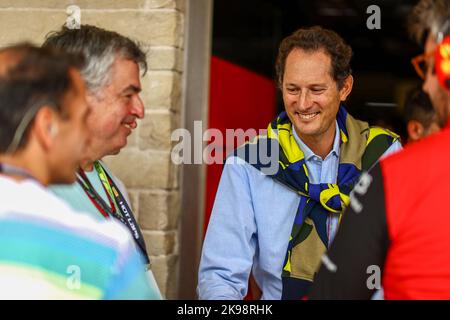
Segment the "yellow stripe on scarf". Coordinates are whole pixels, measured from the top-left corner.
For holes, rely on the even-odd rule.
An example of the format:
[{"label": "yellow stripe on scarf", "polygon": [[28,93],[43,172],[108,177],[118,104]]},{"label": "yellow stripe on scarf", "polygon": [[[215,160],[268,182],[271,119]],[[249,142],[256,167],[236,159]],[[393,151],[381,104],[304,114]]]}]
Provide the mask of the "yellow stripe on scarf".
[{"label": "yellow stripe on scarf", "polygon": [[[283,271],[286,271],[290,273],[291,271],[291,253],[289,250],[288,254],[288,258],[286,263],[283,269],[285,270]],[[290,240],[288,241],[292,241],[292,236],[290,236]]]},{"label": "yellow stripe on scarf", "polygon": [[347,137],[342,129],[340,129],[341,142],[342,141],[344,143],[348,142],[348,137]]},{"label": "yellow stripe on scarf", "polygon": [[330,207],[327,204],[328,201],[335,196],[340,196],[341,200],[341,205],[344,209],[345,208],[349,205],[350,201],[350,197],[345,194],[340,192],[340,190],[337,184],[328,184],[328,189],[325,189],[321,191],[320,196],[320,201],[321,205],[329,211],[335,213],[340,213],[343,211],[341,210],[337,210]]},{"label": "yellow stripe on scarf", "polygon": [[381,135],[388,135],[393,137],[395,142],[399,137],[400,136],[387,129],[385,129],[378,127],[370,127],[368,140],[367,141],[366,145],[369,145],[372,141],[374,139],[378,136]]},{"label": "yellow stripe on scarf", "polygon": [[303,159],[304,157],[303,153],[300,149],[296,141],[294,135],[290,132],[292,132],[292,123],[288,123],[284,124],[279,124],[275,131],[270,124],[268,127],[268,138],[279,140],[278,141],[289,162],[289,164],[297,162]]}]

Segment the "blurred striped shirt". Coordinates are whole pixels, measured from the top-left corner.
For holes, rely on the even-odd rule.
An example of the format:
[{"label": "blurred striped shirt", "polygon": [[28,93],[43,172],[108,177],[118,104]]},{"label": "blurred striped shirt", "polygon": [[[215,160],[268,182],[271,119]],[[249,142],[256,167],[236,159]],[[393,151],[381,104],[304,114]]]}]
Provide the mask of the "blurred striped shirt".
[{"label": "blurred striped shirt", "polygon": [[137,250],[129,233],[120,223],[112,220],[96,221],[88,216],[77,213],[35,181],[29,180],[17,182],[0,175],[0,299],[159,299],[160,295],[149,283],[141,256]]}]

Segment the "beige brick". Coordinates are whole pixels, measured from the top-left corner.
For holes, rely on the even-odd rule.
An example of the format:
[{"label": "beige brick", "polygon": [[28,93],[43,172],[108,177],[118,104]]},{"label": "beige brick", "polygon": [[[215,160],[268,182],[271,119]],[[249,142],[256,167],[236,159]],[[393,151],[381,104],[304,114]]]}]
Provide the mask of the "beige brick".
[{"label": "beige brick", "polygon": [[170,137],[172,125],[171,124],[170,113],[162,114],[147,112],[146,116],[143,121],[143,125],[139,133],[139,140],[138,144],[140,149],[143,150],[148,149],[169,151],[171,146],[171,142]]},{"label": "beige brick", "polygon": [[[171,12],[143,11],[110,11],[104,12],[86,11],[81,14],[81,24],[90,24],[110,30],[118,32],[142,43],[157,46],[179,46],[183,42],[179,38],[181,34],[179,28],[183,27],[180,21],[180,14],[175,11]],[[54,10],[50,11],[28,10],[0,10],[0,22],[1,30],[14,30],[14,32],[2,32],[0,40],[4,43],[8,44],[23,40],[29,40],[39,44],[41,43],[48,32],[58,30],[66,23],[67,15],[65,10],[58,11]]]},{"label": "beige brick", "polygon": [[171,189],[173,185],[177,185],[178,181],[171,181],[174,179],[178,179],[178,176],[174,176],[170,171],[174,170],[175,165],[171,163],[170,153],[156,152],[143,152],[136,149],[130,149],[126,148],[121,151],[119,155],[106,157],[105,160],[111,169],[123,182],[128,188],[138,188]]},{"label": "beige brick", "polygon": [[0,0],[0,9],[9,8],[36,8],[43,9],[41,8],[54,9],[63,9],[70,5],[80,2],[78,1],[72,0]]},{"label": "beige brick", "polygon": [[165,296],[170,300],[174,300],[179,299],[178,296],[179,266],[178,259],[171,268],[169,268],[170,275],[168,278],[166,282],[167,283],[165,291]]},{"label": "beige brick", "polygon": [[138,144],[140,149],[143,150],[150,149],[155,150],[170,151],[172,146],[171,135],[173,130],[179,127],[180,120],[180,116],[171,112],[155,113],[150,110],[146,115],[143,121],[141,129],[139,132],[139,139]]},{"label": "beige brick", "polygon": [[155,9],[158,8],[175,8],[180,11],[184,12],[185,8],[185,1],[187,0],[147,0],[147,8]]},{"label": "beige brick", "polygon": [[186,12],[187,1],[190,1],[188,0],[176,0],[176,8],[180,11],[184,13]]},{"label": "beige brick", "polygon": [[168,299],[176,299],[175,293],[178,274],[178,255],[170,255],[168,256],[157,256],[155,257],[151,256],[150,258],[152,266],[152,271],[154,275],[159,288],[164,296]]},{"label": "beige brick", "polygon": [[140,211],[139,220],[139,224],[143,229],[150,230],[172,230],[177,228],[180,215],[180,191],[166,192],[161,191],[157,192],[141,192],[139,195],[139,207]]},{"label": "beige brick", "polygon": [[179,49],[172,47],[158,47],[156,48],[152,47],[148,49],[148,54],[147,58],[148,64],[150,70],[171,70],[182,71],[183,65],[183,51]]},{"label": "beige brick", "polygon": [[177,232],[175,231],[166,232],[158,231],[145,231],[144,229],[143,234],[149,255],[156,256],[164,256],[169,255],[174,253],[176,247],[177,237]]},{"label": "beige brick", "polygon": [[173,164],[172,169],[169,173],[169,188],[172,189],[179,189],[180,187],[181,171],[181,165],[174,165]]},{"label": "beige brick", "polygon": [[181,11],[185,8],[184,0],[108,0],[94,0],[96,1],[88,0],[1,0],[0,4],[0,8],[40,8],[63,9],[72,4],[79,6],[82,10],[85,9],[157,9],[172,9],[176,8]]},{"label": "beige brick", "polygon": [[181,17],[179,12],[173,11],[133,11],[103,12],[100,14],[97,12],[88,11],[83,13],[80,21],[84,24],[92,24],[104,28],[118,32],[133,39],[148,45],[157,46],[179,46],[182,42],[179,38],[181,33],[180,29],[182,26],[180,21]]},{"label": "beige brick", "polygon": [[181,77],[177,72],[159,71],[150,71],[142,80],[142,84],[143,90],[141,95],[147,108],[159,109],[164,108],[172,110],[176,112],[176,109],[179,105],[181,98]]},{"label": "beige brick", "polygon": [[135,217],[136,220],[139,221],[139,191],[136,191],[132,189],[127,189],[128,194],[131,204],[131,208]]},{"label": "beige brick", "polygon": [[182,72],[184,71],[185,55],[184,57],[185,52],[184,49],[180,48],[182,49],[177,49],[178,54],[176,56],[176,63],[175,70],[180,71],[178,72]]},{"label": "beige brick", "polygon": [[50,13],[43,11],[4,11],[0,10],[0,44],[3,46],[10,45],[18,42],[27,41],[39,45],[43,42],[45,35],[54,30],[58,30],[65,22],[67,17],[64,11],[59,12],[55,11]]},{"label": "beige brick", "polygon": [[[183,26],[181,14],[169,11],[109,11],[105,12],[87,11],[82,11],[81,20],[81,24],[92,24],[106,29],[115,31],[146,44],[157,46],[175,46],[179,47],[182,43],[182,30]],[[46,11],[34,10],[0,10],[0,30],[14,30],[14,32],[4,32],[0,33],[0,43],[6,45],[20,41],[27,40],[37,44],[42,43],[47,32],[58,30],[66,23],[67,15],[64,9],[59,10]]]},{"label": "beige brick", "polygon": [[184,44],[185,38],[184,34],[185,30],[185,16],[184,14],[180,12],[177,17],[177,26],[178,42],[176,43],[176,47],[183,49],[184,49]]}]

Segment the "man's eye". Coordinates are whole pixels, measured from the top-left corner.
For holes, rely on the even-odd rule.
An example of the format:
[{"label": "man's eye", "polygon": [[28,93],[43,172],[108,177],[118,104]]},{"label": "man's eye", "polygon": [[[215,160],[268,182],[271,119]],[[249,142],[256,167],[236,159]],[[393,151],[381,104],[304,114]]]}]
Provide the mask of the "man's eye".
[{"label": "man's eye", "polygon": [[326,89],[320,88],[315,88],[311,90],[313,93],[320,93],[324,91]]},{"label": "man's eye", "polygon": [[287,91],[290,93],[297,93],[298,91],[298,89],[296,88],[287,88]]}]

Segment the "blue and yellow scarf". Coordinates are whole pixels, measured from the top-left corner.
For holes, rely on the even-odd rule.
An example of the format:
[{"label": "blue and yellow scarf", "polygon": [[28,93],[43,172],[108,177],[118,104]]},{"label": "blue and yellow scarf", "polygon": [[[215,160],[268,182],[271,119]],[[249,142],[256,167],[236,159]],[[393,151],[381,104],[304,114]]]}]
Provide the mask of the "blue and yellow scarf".
[{"label": "blue and yellow scarf", "polygon": [[[356,184],[363,170],[369,170],[392,144],[399,139],[398,135],[378,127],[369,127],[368,123],[357,120],[347,113],[345,107],[341,105],[336,118],[340,132],[340,159],[336,184],[313,184],[309,182],[308,171],[303,153],[295,140],[293,133],[293,127],[286,113],[282,112],[268,127],[267,136],[257,136],[255,140],[236,149],[234,154],[240,157],[262,172],[267,166],[267,160],[263,163],[261,149],[268,150],[269,157],[277,157],[278,165],[277,171],[268,175],[300,195],[300,202],[296,214],[282,271],[283,287],[282,299],[299,299],[306,294],[313,280],[320,263],[321,257],[328,247],[327,220],[330,215],[338,215],[340,220],[342,215],[349,203],[349,195]],[[278,152],[270,154],[275,147]]]}]

